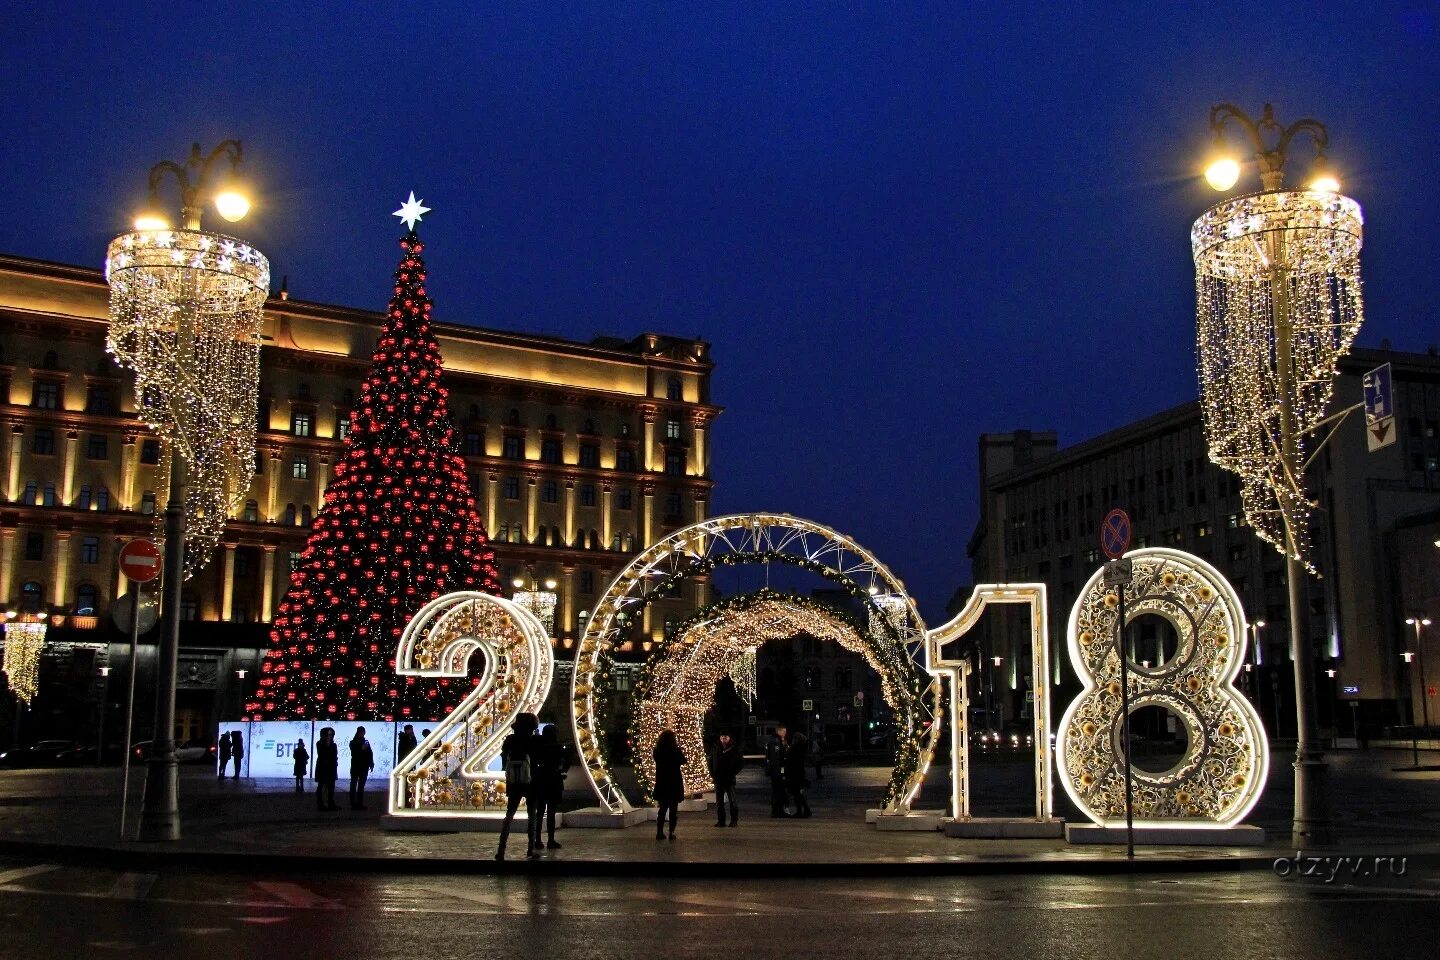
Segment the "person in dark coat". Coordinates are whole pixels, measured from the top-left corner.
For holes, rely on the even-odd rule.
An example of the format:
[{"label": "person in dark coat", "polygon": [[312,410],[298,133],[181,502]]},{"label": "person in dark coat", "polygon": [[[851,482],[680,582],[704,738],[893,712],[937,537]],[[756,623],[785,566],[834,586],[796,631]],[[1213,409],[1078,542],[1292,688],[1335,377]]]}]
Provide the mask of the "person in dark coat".
[{"label": "person in dark coat", "polygon": [[303,781],[308,771],[309,754],[303,739],[299,739],[292,752],[293,762],[293,772],[295,779],[295,791],[302,794],[304,790]]},{"label": "person in dark coat", "polygon": [[231,751],[235,766],[235,771],[232,778],[238,780],[241,774],[242,762],[245,755],[245,751],[243,737],[240,731],[236,730],[231,733],[232,744]]},{"label": "person in dark coat", "polygon": [[398,737],[397,750],[397,761],[405,758],[416,748],[418,741],[412,725],[406,724]]},{"label": "person in dark coat", "polygon": [[682,767],[687,761],[673,730],[665,729],[659,734],[653,752],[655,774],[653,795],[658,807],[657,818],[657,840],[666,839],[665,825],[667,814],[669,823],[668,836],[670,840],[675,840],[675,831],[678,820],[678,805],[685,796]]},{"label": "person in dark coat", "polygon": [[[537,850],[543,846],[549,849],[561,849],[561,844],[555,840],[556,817],[563,794],[568,762],[565,747],[560,743],[558,728],[551,723],[541,732],[536,769],[532,772],[539,777],[535,788],[537,810],[535,818],[532,845]],[[548,841],[542,843],[542,831],[548,833]]]},{"label": "person in dark coat", "polygon": [[365,727],[358,727],[355,736],[349,744],[350,760],[350,773],[349,792],[351,809],[365,810],[364,792],[369,773],[374,769],[373,751],[365,736]]},{"label": "person in dark coat", "polygon": [[537,837],[538,787],[536,775],[537,761],[544,744],[536,734],[538,720],[534,713],[518,713],[515,718],[511,733],[503,740],[501,753],[505,779],[507,806],[495,859],[503,862],[514,817],[522,800],[527,804],[527,858],[535,859],[540,856],[535,843]]},{"label": "person in dark coat", "polygon": [[770,781],[771,789],[771,818],[781,818],[788,816],[785,807],[787,794],[784,770],[788,729],[782,725],[777,727],[773,735],[766,746],[766,773]]},{"label": "person in dark coat", "polygon": [[795,809],[793,816],[803,818],[812,816],[806,795],[806,790],[809,784],[806,773],[808,742],[804,735],[798,731],[790,737],[786,748],[784,764],[784,779]]},{"label": "person in dark coat", "polygon": [[716,827],[726,826],[726,803],[728,798],[729,806],[729,826],[738,826],[738,806],[736,794],[736,781],[740,770],[743,766],[743,757],[738,747],[730,735],[721,733],[711,764],[711,774],[715,789],[717,817]]},{"label": "person in dark coat", "polygon": [[229,733],[222,733],[219,739],[218,748],[218,766],[217,779],[223,781],[225,777],[230,760],[232,741]]},{"label": "person in dark coat", "polygon": [[314,776],[317,786],[317,808],[322,811],[332,811],[340,809],[335,802],[335,787],[338,776],[338,745],[335,740],[335,730],[331,727],[324,727],[320,732],[320,739],[316,747],[316,758]]}]

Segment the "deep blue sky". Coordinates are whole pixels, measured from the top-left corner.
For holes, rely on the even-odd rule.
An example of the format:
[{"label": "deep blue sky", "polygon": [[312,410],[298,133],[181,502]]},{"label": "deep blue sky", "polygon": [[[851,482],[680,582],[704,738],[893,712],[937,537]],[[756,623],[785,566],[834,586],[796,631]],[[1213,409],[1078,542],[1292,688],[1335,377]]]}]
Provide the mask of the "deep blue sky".
[{"label": "deep blue sky", "polygon": [[1346,190],[1366,207],[1367,342],[1423,349],[1436,331],[1440,51],[1435,4],[1141,4],[1084,11],[965,3],[606,3],[156,5],[124,3],[5,4],[0,78],[6,135],[0,139],[0,251],[98,266],[108,237],[127,223],[151,163],[230,136],[242,138],[263,203],[238,232],[261,245],[296,297],[382,309],[397,256],[395,206],[412,187],[435,211],[423,225],[437,314],[442,320],[579,337],[660,330],[714,341],[716,401],[728,407],[714,435],[718,510],[779,509],[823,521],[857,537],[904,577],[932,622],[969,568],[963,547],[976,522],[976,434],[1020,427],[1057,428],[1066,444],[1193,397],[1193,278],[1187,241],[1190,220],[1215,198],[1195,180],[1210,104],[1229,99],[1253,111],[1271,99],[1285,122],[1309,114],[1326,121]]}]

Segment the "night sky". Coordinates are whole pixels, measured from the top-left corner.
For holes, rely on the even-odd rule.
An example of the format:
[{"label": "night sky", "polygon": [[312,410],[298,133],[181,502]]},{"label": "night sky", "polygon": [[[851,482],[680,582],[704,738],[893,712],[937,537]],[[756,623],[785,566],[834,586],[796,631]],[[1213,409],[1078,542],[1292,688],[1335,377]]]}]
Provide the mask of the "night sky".
[{"label": "night sky", "polygon": [[1065,445],[1196,396],[1190,221],[1217,197],[1197,179],[1211,104],[1228,99],[1255,113],[1269,99],[1285,123],[1307,114],[1326,122],[1345,191],[1365,206],[1367,322],[1360,342],[1421,350],[1439,338],[1435,227],[1440,221],[1440,48],[1434,4],[1135,4],[1131,10],[1018,9],[1011,3],[608,3],[236,4],[6,4],[0,18],[4,135],[0,140],[0,251],[99,267],[108,238],[128,224],[154,161],[183,158],[190,142],[242,138],[260,206],[235,232],[259,244],[297,298],[383,310],[403,231],[390,213],[411,188],[434,210],[421,226],[440,320],[580,338],[657,330],[714,342],[717,511],[784,510],[851,533],[905,579],[932,623],[970,568],[963,549],[977,519],[976,435],[984,431],[1057,428]]}]

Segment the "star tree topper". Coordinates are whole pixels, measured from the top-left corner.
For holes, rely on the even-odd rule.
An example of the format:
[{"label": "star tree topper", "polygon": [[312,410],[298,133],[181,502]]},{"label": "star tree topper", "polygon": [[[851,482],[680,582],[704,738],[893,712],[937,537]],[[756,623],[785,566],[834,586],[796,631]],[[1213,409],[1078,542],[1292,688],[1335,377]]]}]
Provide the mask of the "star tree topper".
[{"label": "star tree topper", "polygon": [[400,208],[392,214],[406,224],[408,229],[413,232],[415,223],[421,220],[424,214],[430,212],[431,208],[423,206],[423,201],[417,200],[413,190],[411,190],[407,201],[403,202]]}]

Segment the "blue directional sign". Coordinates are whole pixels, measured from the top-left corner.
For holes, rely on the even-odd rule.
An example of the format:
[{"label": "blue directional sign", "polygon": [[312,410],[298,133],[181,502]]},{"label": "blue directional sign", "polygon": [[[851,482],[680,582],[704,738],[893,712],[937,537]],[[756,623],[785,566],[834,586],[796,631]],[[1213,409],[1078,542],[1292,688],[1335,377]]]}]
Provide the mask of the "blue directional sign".
[{"label": "blue directional sign", "polygon": [[1366,373],[1363,378],[1364,403],[1367,439],[1367,447],[1371,453],[1394,443],[1396,438],[1391,369],[1391,365],[1387,363]]}]

